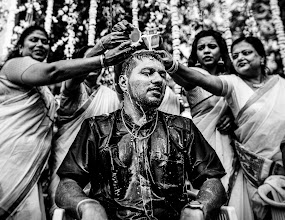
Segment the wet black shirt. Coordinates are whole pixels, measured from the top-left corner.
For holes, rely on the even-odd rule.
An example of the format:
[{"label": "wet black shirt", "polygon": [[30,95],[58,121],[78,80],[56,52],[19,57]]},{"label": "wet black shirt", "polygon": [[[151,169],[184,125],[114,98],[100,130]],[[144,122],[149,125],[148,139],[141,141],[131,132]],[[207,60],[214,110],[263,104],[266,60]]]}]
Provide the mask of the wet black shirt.
[{"label": "wet black shirt", "polygon": [[73,179],[83,187],[89,182],[91,182],[89,197],[96,199],[103,205],[110,219],[179,219],[181,209],[189,200],[186,190],[186,182],[190,181],[197,190],[207,178],[220,178],[225,174],[222,164],[213,150],[190,119],[159,112],[152,117],[148,122],[141,127],[134,125],[126,114],[122,114],[121,109],[109,115],[99,116],[88,119],[83,123],[80,131],[71,147],[58,172],[59,176]]}]

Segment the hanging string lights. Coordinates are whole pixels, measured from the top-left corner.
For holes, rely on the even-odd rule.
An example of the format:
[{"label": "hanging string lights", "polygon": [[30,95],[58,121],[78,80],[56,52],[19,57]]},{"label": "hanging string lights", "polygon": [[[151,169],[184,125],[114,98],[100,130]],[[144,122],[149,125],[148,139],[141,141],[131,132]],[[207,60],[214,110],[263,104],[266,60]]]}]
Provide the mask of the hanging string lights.
[{"label": "hanging string lights", "polygon": [[96,26],[97,11],[98,5],[97,0],[90,0],[89,17],[88,35],[88,45],[95,45]]},{"label": "hanging string lights", "polygon": [[278,0],[270,0],[270,5],[272,14],[272,18],[276,32],[278,41],[279,49],[282,60],[283,68],[283,73],[285,73],[285,39],[284,26],[280,17],[280,9],[278,5]]}]

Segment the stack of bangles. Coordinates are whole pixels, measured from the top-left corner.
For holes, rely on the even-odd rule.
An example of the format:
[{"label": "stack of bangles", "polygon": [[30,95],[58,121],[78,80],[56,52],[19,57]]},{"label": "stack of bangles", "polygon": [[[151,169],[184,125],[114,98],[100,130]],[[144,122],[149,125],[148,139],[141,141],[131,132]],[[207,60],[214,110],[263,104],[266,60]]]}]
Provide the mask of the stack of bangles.
[{"label": "stack of bangles", "polygon": [[169,75],[173,75],[178,69],[179,64],[177,60],[173,60],[172,66],[167,70],[165,71],[167,71]]},{"label": "stack of bangles", "polygon": [[101,55],[100,56],[100,63],[102,68],[105,68],[104,59],[105,59],[105,55],[103,54]]}]

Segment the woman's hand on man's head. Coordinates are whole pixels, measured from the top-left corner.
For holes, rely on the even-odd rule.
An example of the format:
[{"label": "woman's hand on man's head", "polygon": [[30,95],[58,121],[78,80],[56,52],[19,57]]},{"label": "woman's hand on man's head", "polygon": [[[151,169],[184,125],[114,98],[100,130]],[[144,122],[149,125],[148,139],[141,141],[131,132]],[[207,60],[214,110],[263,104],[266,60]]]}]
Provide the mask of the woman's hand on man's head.
[{"label": "woman's hand on man's head", "polygon": [[110,50],[109,50],[105,53],[104,64],[106,66],[115,65],[122,62],[123,61],[128,58],[132,55],[132,53],[136,51],[136,48],[131,46],[131,41],[125,41],[118,46]]}]

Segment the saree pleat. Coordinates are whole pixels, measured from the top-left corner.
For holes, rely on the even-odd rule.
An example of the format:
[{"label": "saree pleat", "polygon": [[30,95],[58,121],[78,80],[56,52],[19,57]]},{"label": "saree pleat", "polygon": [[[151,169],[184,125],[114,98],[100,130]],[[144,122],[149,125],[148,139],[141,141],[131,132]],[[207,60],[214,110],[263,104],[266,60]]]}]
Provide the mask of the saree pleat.
[{"label": "saree pleat", "polygon": [[[0,169],[1,173],[0,178],[0,206],[1,212],[0,217],[4,219],[13,213],[17,208],[25,199],[29,193],[36,185],[41,173],[44,168],[50,152],[54,117],[56,109],[56,103],[53,96],[47,87],[36,87],[28,91],[17,91],[15,97],[11,96],[5,100],[0,105],[0,156]],[[2,91],[6,91],[2,89],[10,83],[2,77],[0,79],[0,87]],[[14,86],[11,82],[11,88]]]}]

